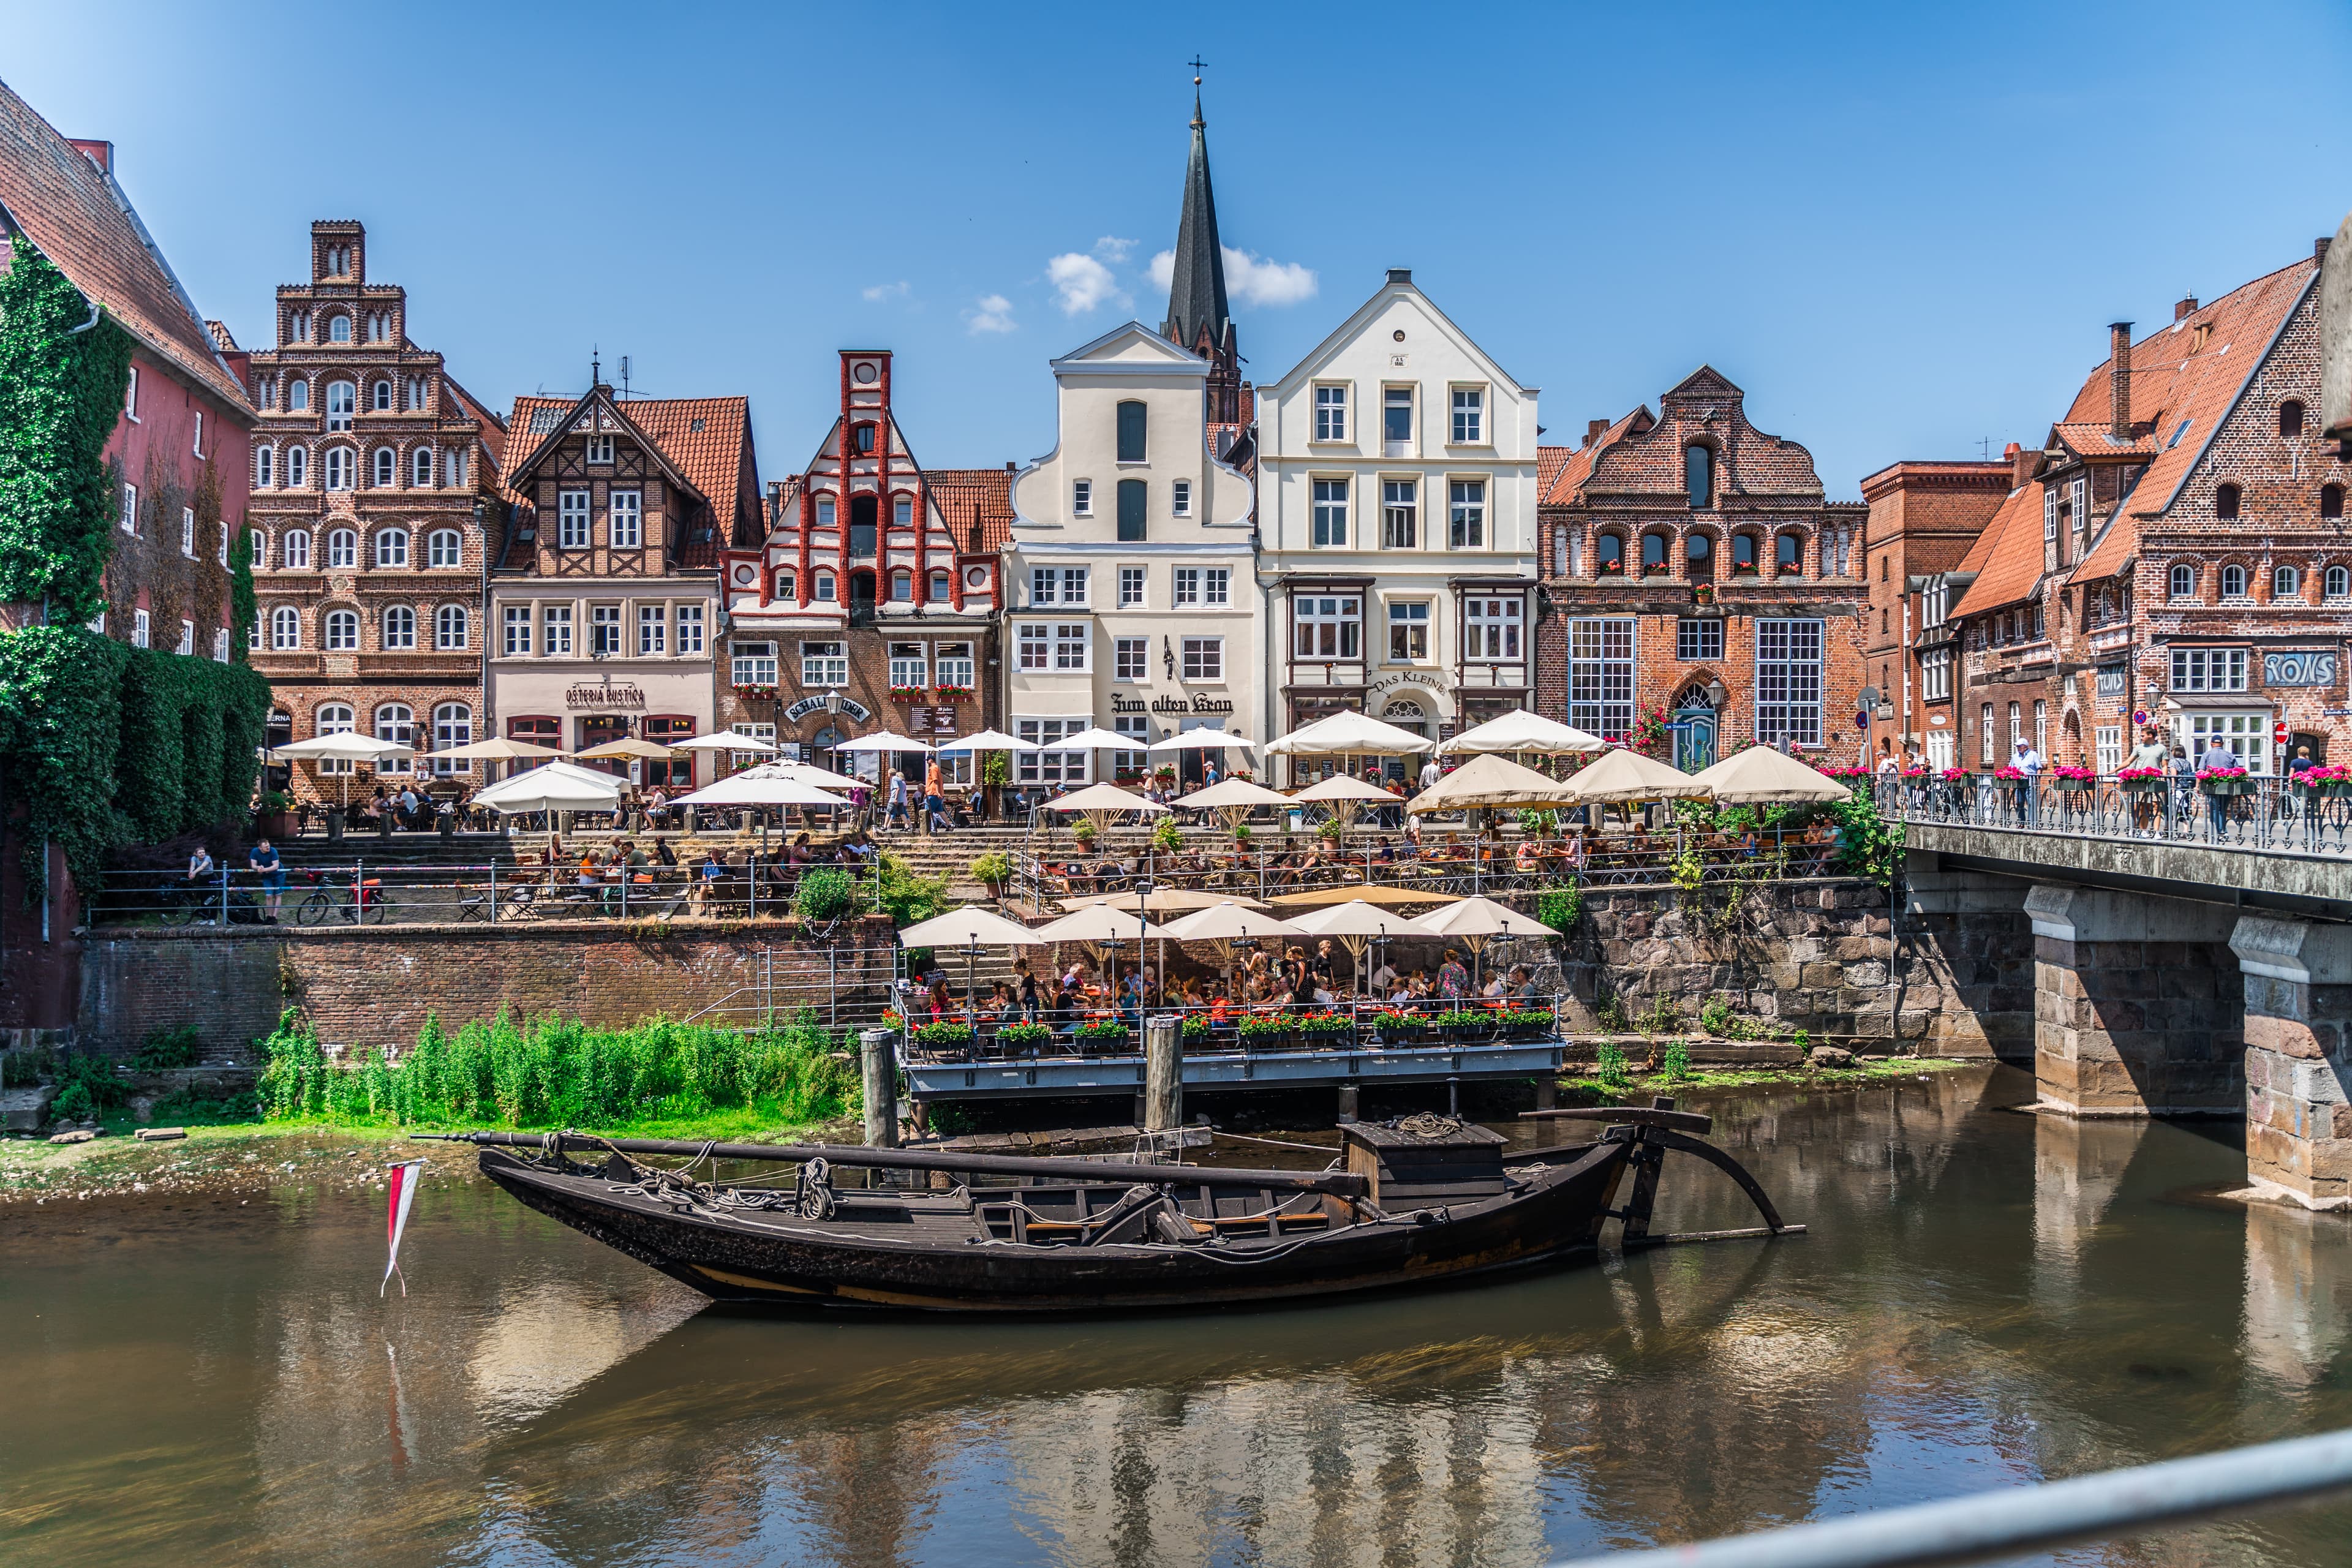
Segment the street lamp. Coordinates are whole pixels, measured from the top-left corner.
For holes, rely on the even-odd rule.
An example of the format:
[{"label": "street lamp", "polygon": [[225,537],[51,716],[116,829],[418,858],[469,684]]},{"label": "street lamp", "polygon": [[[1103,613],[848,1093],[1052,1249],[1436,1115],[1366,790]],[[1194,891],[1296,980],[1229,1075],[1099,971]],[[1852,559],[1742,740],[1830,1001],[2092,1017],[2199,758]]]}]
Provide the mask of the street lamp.
[{"label": "street lamp", "polygon": [[1718,676],[1711,679],[1704,690],[1711,706],[1720,710],[1727,701],[1728,690]]}]

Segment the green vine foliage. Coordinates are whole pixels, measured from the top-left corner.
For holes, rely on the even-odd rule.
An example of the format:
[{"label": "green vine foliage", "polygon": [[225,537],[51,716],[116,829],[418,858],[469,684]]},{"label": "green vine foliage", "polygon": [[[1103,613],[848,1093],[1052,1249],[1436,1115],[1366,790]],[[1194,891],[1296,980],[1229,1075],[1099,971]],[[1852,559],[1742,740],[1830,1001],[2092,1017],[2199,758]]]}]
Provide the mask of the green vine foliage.
[{"label": "green vine foliage", "polygon": [[91,879],[102,867],[107,851],[125,838],[113,806],[123,672],[133,649],[77,626],[32,626],[0,637],[0,783],[26,809],[24,858],[29,897],[37,900],[47,892],[45,843],[60,845],[77,879]]},{"label": "green vine foliage", "polygon": [[1883,819],[1868,789],[1857,789],[1847,802],[1835,808],[1838,820],[1837,860],[1841,868],[1855,877],[1866,878],[1884,888],[1892,886],[1905,847],[1902,825]]},{"label": "green vine foliage", "polygon": [[87,623],[102,609],[102,574],[111,549],[112,496],[102,456],[127,388],[131,345],[128,335],[110,319],[77,332],[89,319],[89,302],[21,233],[14,238],[11,268],[0,279],[0,602],[47,602],[51,622]]}]

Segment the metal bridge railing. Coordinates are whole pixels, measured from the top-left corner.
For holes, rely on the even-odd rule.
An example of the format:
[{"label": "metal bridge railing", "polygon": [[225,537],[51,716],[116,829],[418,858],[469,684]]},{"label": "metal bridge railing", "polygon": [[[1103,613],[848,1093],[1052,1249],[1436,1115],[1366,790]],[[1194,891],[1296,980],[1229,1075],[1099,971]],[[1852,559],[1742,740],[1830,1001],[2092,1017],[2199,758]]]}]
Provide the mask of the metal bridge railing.
[{"label": "metal bridge railing", "polygon": [[2352,784],[2300,784],[2290,779],[2257,776],[2205,782],[2186,774],[2127,781],[2110,774],[2082,780],[2057,779],[2045,772],[2030,781],[1999,779],[1989,773],[1967,773],[1957,778],[1879,775],[1872,784],[1881,815],[1911,823],[1996,828],[2108,840],[2172,843],[2271,854],[2318,857],[2352,856]]}]

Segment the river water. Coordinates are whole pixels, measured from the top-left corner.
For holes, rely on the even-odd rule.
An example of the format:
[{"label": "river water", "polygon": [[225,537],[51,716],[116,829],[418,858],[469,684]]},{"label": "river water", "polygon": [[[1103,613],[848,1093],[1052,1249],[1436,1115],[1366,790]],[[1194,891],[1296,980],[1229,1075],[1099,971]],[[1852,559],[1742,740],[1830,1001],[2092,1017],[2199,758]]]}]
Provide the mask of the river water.
[{"label": "river water", "polygon": [[[1743,1091],[1715,1098],[1720,1141],[1747,1161],[1808,1237],[1673,1249],[1501,1286],[1333,1307],[1108,1322],[780,1323],[703,1314],[697,1296],[459,1176],[436,1176],[420,1195],[403,1258],[411,1293],[381,1300],[382,1196],[332,1186],[280,1186],[262,1194],[57,1204],[0,1211],[0,1561],[31,1564],[1530,1564],[1604,1548],[1688,1540],[2352,1424],[2352,1233],[2342,1221],[2217,1200],[2243,1167],[2226,1124],[2074,1124],[2000,1109],[2032,1097],[2022,1074],[1982,1068],[1857,1091]],[[2340,1564],[2352,1558],[2352,1508],[2210,1526],[2163,1542],[2074,1550],[2065,1563]],[[1728,1182],[1692,1163],[1672,1161],[1661,1215],[1674,1229],[1753,1224]]]}]

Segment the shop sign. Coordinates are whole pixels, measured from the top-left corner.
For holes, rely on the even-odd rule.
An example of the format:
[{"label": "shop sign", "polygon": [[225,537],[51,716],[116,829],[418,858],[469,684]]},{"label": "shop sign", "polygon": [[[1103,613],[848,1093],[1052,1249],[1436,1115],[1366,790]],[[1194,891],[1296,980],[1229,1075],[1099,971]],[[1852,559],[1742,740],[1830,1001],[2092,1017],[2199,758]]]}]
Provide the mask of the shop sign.
[{"label": "shop sign", "polygon": [[1409,687],[1419,687],[1443,691],[1452,689],[1453,678],[1449,671],[1431,669],[1388,677],[1370,684],[1366,689],[1370,694],[1399,689]]},{"label": "shop sign", "polygon": [[2122,695],[2125,689],[2127,666],[2120,663],[2099,666],[2096,672],[2096,694],[2103,697]]},{"label": "shop sign", "polygon": [[2337,678],[2337,655],[2335,649],[2292,649],[2268,652],[2263,655],[2263,682],[2265,686],[2294,688],[2334,685]]},{"label": "shop sign", "polygon": [[[826,704],[826,697],[821,694],[804,697],[785,709],[786,719],[796,721],[814,712],[824,711]],[[840,699],[840,711],[864,722],[871,717],[870,710],[845,695]]]},{"label": "shop sign", "polygon": [[[1232,714],[1234,703],[1229,699],[1195,695],[1188,700],[1182,697],[1171,695],[1159,698],[1150,706],[1150,712],[1163,715],[1211,714]],[[1114,711],[1125,711],[1117,707],[1115,699]]]},{"label": "shop sign", "polygon": [[570,687],[565,693],[566,708],[576,710],[644,709],[646,705],[643,690],[633,682],[607,682],[594,685],[582,684]]},{"label": "shop sign", "polygon": [[910,734],[917,737],[930,735],[951,737],[957,732],[958,709],[952,704],[915,706],[908,710]]}]

